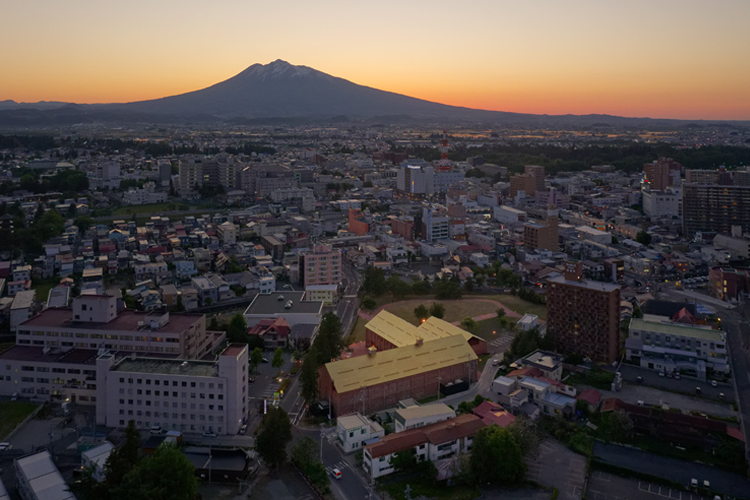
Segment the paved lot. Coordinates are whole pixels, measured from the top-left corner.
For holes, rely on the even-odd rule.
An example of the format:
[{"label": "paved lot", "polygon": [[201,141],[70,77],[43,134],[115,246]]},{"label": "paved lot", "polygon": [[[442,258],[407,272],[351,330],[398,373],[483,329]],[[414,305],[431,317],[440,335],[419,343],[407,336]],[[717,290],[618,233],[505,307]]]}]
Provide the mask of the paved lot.
[{"label": "paved lot", "polygon": [[718,400],[720,393],[724,393],[727,402],[731,403],[735,400],[733,387],[731,383],[718,383],[716,388],[712,387],[709,381],[701,381],[694,378],[683,376],[678,380],[673,378],[664,377],[660,377],[657,371],[626,364],[623,364],[620,369],[624,380],[629,384],[635,385],[638,376],[643,377],[643,386],[650,386],[663,389],[687,393],[694,393],[696,387],[701,387],[701,399],[707,399]]},{"label": "paved lot", "polygon": [[693,478],[697,479],[701,485],[704,480],[709,480],[712,490],[721,494],[743,497],[750,497],[750,481],[746,477],[703,464],[661,456],[639,450],[597,441],[594,446],[594,456],[604,462],[630,470],[663,478],[672,482],[688,486]]},{"label": "paved lot", "polygon": [[540,445],[540,453],[536,460],[527,460],[528,469],[527,478],[535,482],[546,486],[557,487],[559,491],[559,498],[563,500],[580,500],[585,480],[586,466],[586,458],[573,452],[554,439],[547,439]]},{"label": "paved lot", "polygon": [[311,500],[317,497],[315,491],[307,484],[299,473],[291,466],[287,464],[283,466],[278,470],[268,475],[262,475],[254,486],[249,498],[251,499],[264,500],[270,499],[277,500]]},{"label": "paved lot", "polygon": [[589,475],[586,500],[654,500],[658,499],[687,500],[709,500],[694,493],[684,490],[673,489],[638,480],[624,478],[599,471],[594,471]]},{"label": "paved lot", "polygon": [[671,408],[678,408],[682,410],[692,410],[701,412],[710,415],[725,417],[736,417],[737,413],[730,404],[716,402],[661,390],[636,384],[625,384],[620,391],[616,392],[606,391],[600,391],[605,398],[614,397],[618,398],[628,403],[635,404],[639,401],[643,401],[647,404],[658,406],[668,402]]}]

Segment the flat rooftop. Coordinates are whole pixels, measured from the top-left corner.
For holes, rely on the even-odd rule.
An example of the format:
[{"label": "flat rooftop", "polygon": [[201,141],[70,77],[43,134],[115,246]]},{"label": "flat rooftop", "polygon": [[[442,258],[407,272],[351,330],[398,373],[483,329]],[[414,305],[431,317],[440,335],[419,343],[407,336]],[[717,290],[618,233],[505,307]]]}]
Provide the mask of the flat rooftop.
[{"label": "flat rooftop", "polygon": [[44,352],[44,348],[40,346],[28,346],[16,345],[5,351],[0,354],[0,360],[9,360],[35,362],[52,363],[87,364],[95,365],[98,352],[96,349],[72,349],[66,352],[59,349],[53,349],[46,353]]},{"label": "flat rooftop", "polygon": [[632,318],[630,325],[631,329],[681,336],[717,342],[724,342],[724,336],[722,331],[705,328],[691,326],[679,323],[667,323],[647,321],[637,318]]},{"label": "flat rooftop", "polygon": [[174,375],[178,375],[200,377],[214,377],[217,373],[217,365],[214,361],[176,360],[152,358],[124,358],[114,366],[113,371],[151,374]]},{"label": "flat rooftop", "polygon": [[[244,315],[256,315],[269,316],[291,314],[315,314],[320,312],[323,303],[319,301],[302,301],[305,292],[294,292],[286,291],[284,292],[274,292],[270,294],[258,294],[245,311]],[[288,309],[284,306],[291,300],[293,305]]]},{"label": "flat rooftop", "polygon": [[[142,311],[122,310],[114,319],[107,323],[101,323],[74,321],[72,309],[57,309],[49,308],[18,326],[20,331],[26,328],[65,328],[81,330],[114,331],[148,331],[149,327],[142,327],[137,323],[145,322],[147,326],[150,319],[159,317],[160,315]],[[190,328],[204,316],[200,314],[180,313],[170,313],[168,323],[157,331],[164,333],[180,333]]]},{"label": "flat rooftop", "polygon": [[536,365],[550,370],[554,369],[562,363],[563,358],[560,356],[553,353],[537,350],[523,358],[522,362]]},{"label": "flat rooftop", "polygon": [[564,276],[563,275],[547,279],[549,283],[553,283],[564,284],[570,286],[574,286],[600,292],[611,292],[620,288],[620,286],[615,284],[595,281],[586,281],[588,280],[580,281],[566,280]]}]

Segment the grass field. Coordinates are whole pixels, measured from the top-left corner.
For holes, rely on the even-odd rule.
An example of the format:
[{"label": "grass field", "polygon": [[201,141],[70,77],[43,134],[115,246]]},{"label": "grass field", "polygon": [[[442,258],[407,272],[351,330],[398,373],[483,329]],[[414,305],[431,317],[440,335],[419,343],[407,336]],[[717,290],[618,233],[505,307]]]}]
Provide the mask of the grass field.
[{"label": "grass field", "polygon": [[[444,320],[450,322],[459,321],[467,317],[474,317],[486,314],[492,314],[496,312],[497,306],[491,303],[480,301],[473,301],[470,299],[464,299],[457,301],[436,301],[442,303],[445,307],[445,313]],[[414,315],[414,309],[422,303],[429,309],[433,301],[428,301],[421,299],[408,300],[390,305],[385,307],[387,311],[413,324],[418,325],[420,320]]]},{"label": "grass field", "polygon": [[502,303],[510,309],[521,315],[528,313],[537,315],[541,320],[546,320],[547,316],[547,309],[545,305],[540,305],[529,302],[512,295],[488,295],[484,296],[476,296],[480,298],[485,298],[498,301]]},{"label": "grass field", "polygon": [[504,333],[509,333],[510,330],[501,328],[499,320],[495,318],[477,322],[477,330],[473,333],[489,342],[496,339]]},{"label": "grass field", "polygon": [[367,322],[364,318],[358,317],[352,330],[346,340],[347,345],[349,345],[360,342],[364,341],[366,333],[365,330],[365,325]]},{"label": "grass field", "polygon": [[21,423],[25,419],[39,406],[31,403],[7,401],[0,405],[0,440],[2,440],[15,429],[17,425]]}]

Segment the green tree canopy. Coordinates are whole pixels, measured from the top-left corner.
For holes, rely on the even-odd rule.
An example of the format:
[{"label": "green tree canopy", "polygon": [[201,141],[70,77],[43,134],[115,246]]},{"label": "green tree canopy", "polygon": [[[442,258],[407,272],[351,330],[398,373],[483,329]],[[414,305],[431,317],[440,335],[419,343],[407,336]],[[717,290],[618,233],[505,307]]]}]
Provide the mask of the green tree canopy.
[{"label": "green tree canopy", "polygon": [[414,313],[417,318],[421,320],[426,320],[429,316],[429,312],[427,308],[424,304],[421,304],[414,309]]},{"label": "green tree canopy", "polygon": [[161,445],[155,450],[153,454],[139,463],[136,467],[126,474],[121,485],[113,490],[113,500],[150,500],[154,499],[173,500],[194,500],[197,493],[198,480],[195,476],[194,467],[181,451],[173,446]]},{"label": "green tree canopy", "polygon": [[462,298],[462,291],[460,285],[457,281],[442,279],[443,280],[436,281],[433,287],[437,300],[456,300]]},{"label": "green tree canopy", "polygon": [[263,352],[261,348],[257,347],[253,349],[250,355],[249,363],[251,371],[254,371],[263,361]]},{"label": "green tree canopy", "polygon": [[286,449],[288,444],[292,440],[291,427],[291,423],[286,412],[280,407],[271,407],[265,417],[260,431],[256,439],[255,448],[265,462],[270,467],[277,467],[286,461],[287,457]]},{"label": "green tree canopy", "polygon": [[240,312],[231,317],[227,330],[227,337],[230,342],[236,342],[247,343],[247,324],[245,318]]},{"label": "green tree canopy", "polygon": [[526,472],[526,466],[523,461],[522,452],[512,433],[506,428],[501,428],[495,424],[478,430],[474,438],[470,458],[471,471],[476,481],[482,484],[514,484],[522,481]]},{"label": "green tree canopy", "polygon": [[650,245],[652,238],[650,234],[644,230],[642,230],[637,233],[636,238],[636,242],[640,243],[643,245]]},{"label": "green tree canopy", "polygon": [[445,307],[442,303],[438,302],[433,302],[429,310],[430,315],[440,319],[444,318],[445,312]]},{"label": "green tree canopy", "polygon": [[338,358],[346,347],[343,339],[341,330],[342,326],[341,322],[337,315],[331,312],[325,314],[321,321],[316,339],[314,340],[313,350],[316,354],[318,365],[327,363],[334,359]]},{"label": "green tree canopy", "polygon": [[383,270],[376,267],[369,267],[365,270],[363,283],[361,288],[364,293],[377,297],[381,296],[386,292],[387,286]]},{"label": "green tree canopy", "polygon": [[272,367],[278,369],[282,366],[284,362],[283,353],[283,349],[279,347],[275,350],[274,355],[272,359]]},{"label": "green tree canopy", "polygon": [[318,398],[318,387],[317,389],[318,371],[319,365],[318,365],[315,352],[310,352],[304,357],[300,372],[301,396],[310,404],[314,403]]},{"label": "green tree canopy", "polygon": [[472,333],[474,333],[478,327],[477,323],[474,319],[470,317],[467,317],[462,320],[461,321],[461,326],[466,330]]},{"label": "green tree canopy", "polygon": [[402,299],[412,291],[411,285],[400,278],[395,274],[390,276],[386,282],[387,290],[392,294],[395,299]]}]

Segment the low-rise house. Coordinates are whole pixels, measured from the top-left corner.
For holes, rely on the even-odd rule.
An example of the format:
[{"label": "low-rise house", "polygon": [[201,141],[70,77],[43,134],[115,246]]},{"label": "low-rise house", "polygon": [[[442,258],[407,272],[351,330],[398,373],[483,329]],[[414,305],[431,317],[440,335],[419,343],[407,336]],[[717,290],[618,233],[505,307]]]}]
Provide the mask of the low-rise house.
[{"label": "low-rise house", "polygon": [[522,366],[531,368],[535,368],[541,371],[544,377],[554,380],[560,381],[562,376],[562,371],[563,357],[556,353],[541,350],[537,350],[524,357],[521,361]]},{"label": "low-rise house", "polygon": [[472,414],[466,414],[430,425],[384,436],[378,441],[365,446],[363,457],[363,466],[367,474],[373,479],[395,472],[391,459],[399,452],[410,451],[421,461],[429,460],[433,462],[452,457],[460,453],[465,453],[469,451],[473,442],[473,436],[486,425],[480,418]]},{"label": "low-rise house", "polygon": [[400,432],[429,425],[456,417],[455,411],[447,405],[442,403],[420,406],[413,406],[398,409],[394,412],[393,416],[395,432]]},{"label": "low-rise house", "polygon": [[336,435],[342,448],[345,453],[351,453],[361,450],[367,442],[377,438],[381,438],[385,435],[385,431],[381,425],[358,413],[339,417],[337,421]]},{"label": "low-rise house", "polygon": [[106,461],[115,447],[112,443],[105,441],[103,444],[82,452],[81,457],[81,466],[83,469],[92,468],[92,476],[96,481],[101,482],[105,479],[105,465]]},{"label": "low-rise house", "polygon": [[291,330],[288,322],[283,318],[273,318],[263,319],[253,326],[249,328],[247,332],[248,336],[258,336],[263,340],[265,349],[274,350],[280,347],[283,348],[287,346],[290,338]]}]

